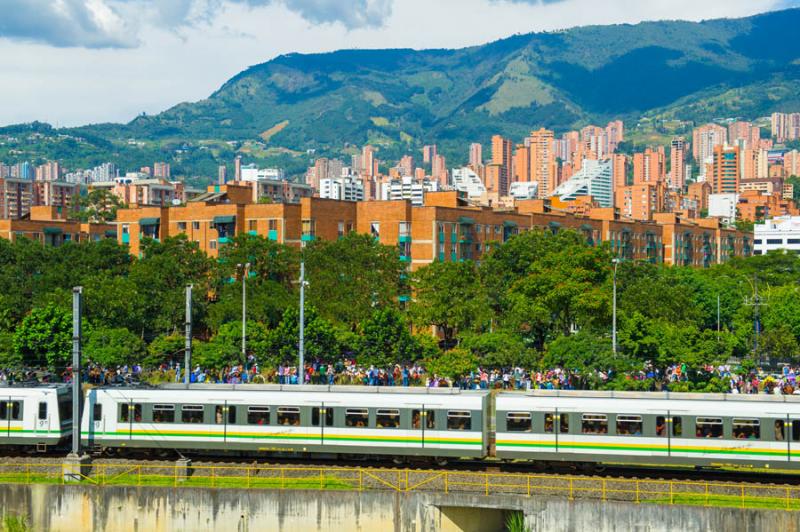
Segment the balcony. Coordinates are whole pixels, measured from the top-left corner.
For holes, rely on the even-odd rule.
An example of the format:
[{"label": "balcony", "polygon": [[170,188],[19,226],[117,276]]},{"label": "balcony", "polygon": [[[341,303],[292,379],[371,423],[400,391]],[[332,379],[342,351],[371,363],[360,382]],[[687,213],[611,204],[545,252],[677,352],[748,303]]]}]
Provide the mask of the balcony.
[{"label": "balcony", "polygon": [[128,233],[123,233],[121,236],[121,240],[123,244],[129,244],[130,242],[130,234]]},{"label": "balcony", "polygon": [[408,255],[400,255],[399,257],[401,262],[407,262],[405,263],[411,262],[411,257]]},{"label": "balcony", "polygon": [[410,234],[401,234],[399,237],[399,243],[410,243],[412,242],[412,238]]},{"label": "balcony", "polygon": [[278,234],[277,230],[269,230],[268,233],[268,240],[273,241],[277,241],[278,239]]},{"label": "balcony", "polygon": [[301,237],[301,241],[304,242],[310,242],[315,240],[315,235],[311,234],[303,234]]},{"label": "balcony", "polygon": [[228,237],[219,237],[218,239],[218,243],[221,245],[230,243],[231,239]]}]

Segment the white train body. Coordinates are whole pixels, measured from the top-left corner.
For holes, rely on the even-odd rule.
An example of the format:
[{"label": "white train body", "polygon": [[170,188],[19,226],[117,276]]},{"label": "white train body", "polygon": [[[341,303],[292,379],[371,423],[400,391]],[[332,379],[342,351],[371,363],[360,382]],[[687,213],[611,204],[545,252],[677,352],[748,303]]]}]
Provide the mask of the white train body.
[{"label": "white train body", "polygon": [[0,445],[9,446],[33,446],[44,451],[47,447],[59,445],[70,436],[72,427],[72,408],[70,390],[66,385],[20,385],[0,386]]}]

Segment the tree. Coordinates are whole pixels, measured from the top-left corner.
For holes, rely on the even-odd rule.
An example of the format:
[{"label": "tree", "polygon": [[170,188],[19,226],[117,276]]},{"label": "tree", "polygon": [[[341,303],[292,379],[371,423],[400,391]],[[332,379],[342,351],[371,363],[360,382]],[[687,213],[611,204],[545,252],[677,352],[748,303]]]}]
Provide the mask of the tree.
[{"label": "tree", "polygon": [[147,322],[145,315],[147,306],[143,298],[139,287],[129,277],[114,275],[107,272],[103,272],[88,278],[84,285],[85,315],[94,325],[105,328],[117,328],[124,327],[136,333],[140,338],[145,332]]},{"label": "tree", "polygon": [[441,333],[446,346],[453,345],[457,332],[465,332],[469,330],[479,330],[487,324],[489,316],[487,310],[487,296],[482,286],[474,263],[470,261],[462,262],[435,262],[416,271],[412,282],[415,293],[415,301],[411,309],[412,320],[419,327],[436,326]]},{"label": "tree", "polygon": [[102,223],[107,223],[116,219],[118,209],[126,207],[119,198],[109,190],[103,189],[94,189],[85,196],[76,197],[74,217],[83,222]]},{"label": "tree", "polygon": [[521,337],[508,331],[502,331],[488,332],[476,334],[466,334],[461,336],[459,346],[472,352],[477,356],[481,365],[491,367],[510,367],[518,365],[531,366],[538,362],[538,353],[526,347]]},{"label": "tree", "polygon": [[147,356],[144,360],[145,364],[150,366],[154,366],[174,360],[183,360],[185,352],[185,336],[176,333],[168,335],[161,335],[155,338],[149,345],[147,349]]},{"label": "tree", "polygon": [[29,366],[59,368],[65,367],[70,360],[72,348],[72,318],[71,313],[60,307],[51,304],[43,308],[37,308],[24,318],[21,324],[14,334],[13,344],[15,351],[25,364]]},{"label": "tree", "polygon": [[290,289],[298,277],[299,263],[299,254],[295,249],[283,244],[276,243],[259,235],[242,234],[235,237],[221,249],[216,269],[219,284],[226,284],[230,278],[236,278],[240,280],[241,272],[237,265],[250,263],[250,277],[248,281],[248,286],[257,287],[260,283],[270,282],[279,284],[286,290]]},{"label": "tree", "polygon": [[321,315],[332,322],[342,324],[353,329],[371,315],[374,309],[395,305],[403,283],[404,268],[396,248],[382,245],[369,235],[352,233],[335,241],[315,240],[306,247],[303,254],[306,268],[306,278],[309,284],[306,294],[309,302],[315,306]]},{"label": "tree", "polygon": [[86,341],[83,348],[84,354],[86,359],[103,366],[110,367],[127,364],[141,363],[146,351],[146,346],[140,337],[125,328],[93,328],[86,336]]},{"label": "tree", "polygon": [[[293,296],[285,285],[271,280],[263,280],[256,282],[252,279],[247,280],[247,318],[274,327],[279,323],[286,308],[293,304]],[[224,323],[241,321],[242,311],[242,288],[241,281],[224,284],[217,292],[217,301],[210,305],[206,322],[210,330],[215,334]]]},{"label": "tree", "polygon": [[577,370],[580,374],[582,379],[586,379],[589,373],[598,370],[606,371],[611,370],[619,371],[631,368],[631,362],[624,356],[613,356],[611,343],[607,337],[598,337],[586,331],[582,331],[570,336],[561,336],[548,344],[541,364],[546,368],[559,367],[570,370]]},{"label": "tree", "polygon": [[7,332],[0,332],[0,369],[17,369],[23,366],[23,357],[14,348],[13,341],[14,337],[13,333]]},{"label": "tree", "polygon": [[443,353],[439,356],[426,361],[426,369],[430,376],[448,377],[454,380],[468,374],[479,366],[479,360],[471,351],[458,347]]},{"label": "tree", "polygon": [[[299,310],[293,306],[287,308],[279,325],[269,332],[265,350],[267,354],[262,363],[273,366],[285,362],[296,364],[298,360],[299,324]],[[314,307],[306,307],[305,316],[304,342],[305,360],[309,362],[318,359],[327,362],[333,362],[338,358],[339,350],[336,332],[332,324],[320,316]]]},{"label": "tree", "polygon": [[365,365],[375,365],[381,367],[388,367],[394,364],[415,361],[422,357],[422,348],[419,344],[416,337],[411,334],[409,324],[403,314],[392,308],[378,309],[361,325],[358,346],[358,363]]}]

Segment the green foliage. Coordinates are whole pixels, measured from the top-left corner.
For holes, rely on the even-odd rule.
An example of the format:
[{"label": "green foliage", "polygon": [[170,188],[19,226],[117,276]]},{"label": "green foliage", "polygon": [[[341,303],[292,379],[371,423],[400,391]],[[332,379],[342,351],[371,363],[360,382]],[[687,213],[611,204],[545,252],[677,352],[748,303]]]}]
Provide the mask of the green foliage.
[{"label": "green foliage", "polygon": [[518,365],[533,367],[538,363],[539,356],[537,352],[526,347],[523,339],[519,336],[507,331],[497,331],[477,334],[476,333],[466,334],[460,337],[460,347],[469,350],[477,356],[481,365],[489,367],[510,367]]},{"label": "green foliage", "polygon": [[395,309],[387,308],[376,310],[361,326],[359,340],[357,344],[357,361],[361,364],[385,367],[400,363],[412,362],[422,358],[425,354],[417,336],[411,335],[410,326],[405,316]]},{"label": "green foliage", "polygon": [[43,308],[34,309],[22,322],[14,334],[13,343],[14,349],[17,355],[22,358],[24,364],[31,366],[47,366],[59,368],[65,367],[70,359],[72,348],[72,314],[60,307],[51,304]]},{"label": "green foliage", "polygon": [[437,357],[429,359],[425,362],[428,373],[432,376],[447,377],[455,379],[472,371],[478,367],[479,363],[478,357],[470,351],[459,347],[443,352]]},{"label": "green foliage", "polygon": [[3,532],[28,532],[30,529],[29,523],[27,517],[23,515],[17,515],[8,513],[3,516],[2,526],[3,528]]},{"label": "green foliage", "polygon": [[87,336],[83,348],[85,358],[92,362],[108,367],[126,364],[133,364],[141,361],[146,351],[146,347],[142,339],[125,328],[93,328]]},{"label": "green foliage", "polygon": [[84,196],[80,196],[76,201],[74,206],[75,210],[72,216],[83,222],[102,223],[107,223],[115,220],[118,209],[125,207],[117,196],[107,189],[95,189]]},{"label": "green foliage", "polygon": [[404,269],[396,249],[381,245],[377,240],[368,235],[352,233],[335,241],[315,240],[304,249],[304,257],[306,268],[306,278],[309,283],[307,291],[308,301],[318,309],[320,315],[333,322],[352,328],[370,317],[374,308],[383,308],[394,305],[400,291]]},{"label": "green foliage", "polygon": [[161,335],[157,337],[148,345],[147,354],[143,361],[145,366],[156,366],[174,360],[182,360],[185,352],[185,337],[180,334],[176,333],[168,335]]},{"label": "green foliage", "polygon": [[411,313],[414,323],[420,327],[436,326],[442,333],[445,345],[451,345],[455,338],[456,333],[482,329],[488,320],[487,309],[487,296],[481,283],[474,263],[470,261],[462,262],[435,262],[422,268],[415,272],[413,282],[416,300]]},{"label": "green foliage", "polygon": [[7,368],[17,368],[23,365],[23,356],[15,350],[13,342],[14,334],[10,332],[0,332],[0,369]]},{"label": "green foliage", "polygon": [[[281,321],[276,328],[269,332],[265,348],[266,358],[260,358],[261,362],[273,366],[285,362],[297,365],[298,355],[299,329],[299,310],[293,306],[286,309]],[[305,312],[304,345],[306,361],[317,359],[328,362],[333,362],[338,358],[340,346],[338,344],[336,331],[331,323],[320,316],[314,307],[306,307]]]},{"label": "green foliage", "polygon": [[506,514],[505,525],[507,532],[531,532],[531,528],[526,525],[524,512],[518,511],[511,511]]}]

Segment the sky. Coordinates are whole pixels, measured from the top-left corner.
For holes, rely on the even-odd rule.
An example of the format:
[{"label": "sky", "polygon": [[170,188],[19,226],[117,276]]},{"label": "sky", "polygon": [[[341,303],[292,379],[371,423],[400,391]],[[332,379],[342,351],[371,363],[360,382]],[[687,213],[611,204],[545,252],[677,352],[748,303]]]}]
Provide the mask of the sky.
[{"label": "sky", "polygon": [[593,24],[634,23],[641,21],[679,18],[689,20],[745,16],[794,5],[797,0],[0,0],[0,125],[42,120],[61,127],[101,122],[126,122],[141,113],[155,114],[183,101],[195,101],[207,97],[230,77],[252,65],[292,52],[322,52],[345,48],[455,48],[487,42],[515,34]]}]

